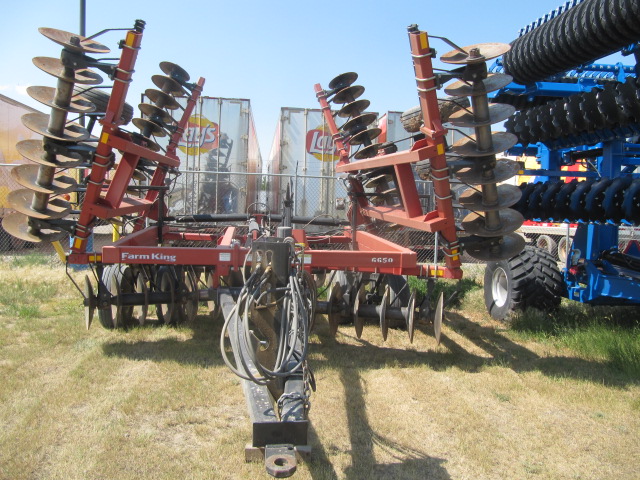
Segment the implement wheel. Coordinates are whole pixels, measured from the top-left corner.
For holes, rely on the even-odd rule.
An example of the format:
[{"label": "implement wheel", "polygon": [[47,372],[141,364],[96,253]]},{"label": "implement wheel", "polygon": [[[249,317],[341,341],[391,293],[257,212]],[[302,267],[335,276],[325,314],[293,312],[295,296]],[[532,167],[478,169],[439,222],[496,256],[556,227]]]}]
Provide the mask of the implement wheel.
[{"label": "implement wheel", "polygon": [[484,282],[484,294],[485,304],[490,315],[497,320],[504,320],[513,313],[531,307],[546,311],[552,310],[558,306],[565,289],[562,276],[552,255],[548,252],[537,247],[527,246],[521,253],[507,260],[488,263],[485,271]]}]

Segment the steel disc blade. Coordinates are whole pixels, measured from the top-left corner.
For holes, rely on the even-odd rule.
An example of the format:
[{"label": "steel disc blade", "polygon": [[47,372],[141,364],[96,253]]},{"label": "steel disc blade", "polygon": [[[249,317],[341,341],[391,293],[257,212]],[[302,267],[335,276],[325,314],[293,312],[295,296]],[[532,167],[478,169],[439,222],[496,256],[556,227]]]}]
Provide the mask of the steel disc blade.
[{"label": "steel disc blade", "polygon": [[329,89],[341,89],[349,86],[353,84],[357,79],[359,75],[355,72],[347,72],[337,76],[328,83]]},{"label": "steel disc blade", "polygon": [[160,62],[159,66],[162,72],[169,76],[173,78],[177,78],[181,80],[186,82],[190,80],[190,76],[187,71],[178,65],[174,63],[166,61],[162,61],[164,62]]},{"label": "steel disc blade", "polygon": [[85,307],[84,312],[86,329],[89,330],[93,319],[97,302],[90,279],[89,279],[88,275],[85,275],[84,280],[84,287],[83,291],[85,299]]},{"label": "steel disc blade", "polygon": [[393,180],[393,176],[388,174],[383,174],[374,177],[366,181],[363,186],[366,188],[375,188],[379,185],[384,182],[389,182]]},{"label": "steel disc blade", "polygon": [[57,155],[50,160],[47,153],[44,149],[42,140],[31,139],[21,141],[16,144],[16,148],[20,154],[27,159],[44,166],[60,168],[70,168],[75,167],[83,163],[82,158],[74,158],[61,155]]},{"label": "steel disc blade", "polygon": [[34,99],[52,108],[62,110],[73,113],[89,113],[95,111],[96,108],[94,104],[80,95],[72,96],[69,106],[61,106],[54,103],[56,92],[55,88],[43,86],[31,86],[27,88],[27,93]]},{"label": "steel disc blade", "polygon": [[145,96],[149,98],[150,101],[160,108],[174,110],[179,108],[179,103],[172,96],[165,93],[159,90],[153,89],[149,89],[145,90]]},{"label": "steel disc blade", "polygon": [[385,342],[388,336],[389,320],[386,315],[386,312],[389,306],[390,288],[387,284],[380,304],[379,313],[379,322],[382,335]]},{"label": "steel disc blade", "polygon": [[452,96],[480,96],[500,89],[508,85],[512,82],[512,77],[504,74],[489,74],[485,80],[473,82],[468,82],[461,80],[455,82],[444,89],[446,94]]},{"label": "steel disc blade", "polygon": [[29,217],[21,213],[13,213],[6,216],[2,220],[2,226],[7,233],[21,240],[34,243],[40,243],[42,242],[49,243],[62,240],[66,237],[67,233],[63,231],[52,228],[40,229],[32,229],[30,225],[30,221]]},{"label": "steel disc blade", "polygon": [[149,136],[162,137],[166,136],[166,133],[162,127],[154,122],[147,119],[141,118],[133,118],[132,122],[141,132],[143,136]]},{"label": "steel disc blade", "polygon": [[353,310],[353,319],[357,338],[361,338],[363,330],[364,322],[364,318],[358,314],[358,310],[361,302],[364,298],[365,294],[364,285],[361,286],[355,299]]},{"label": "steel disc blade", "polygon": [[449,116],[448,122],[456,126],[463,127],[472,128],[480,126],[485,126],[495,124],[503,121],[509,118],[516,112],[516,108],[512,105],[495,103],[489,105],[489,119],[485,121],[478,121],[475,117],[473,112],[466,109],[462,109],[458,110]]},{"label": "steel disc blade", "polygon": [[50,185],[40,185],[37,181],[40,168],[38,165],[25,164],[14,167],[11,171],[11,175],[16,182],[25,187],[36,192],[54,195],[68,193],[76,190],[77,186],[77,182],[72,177],[66,176],[58,176],[54,178]]},{"label": "steel disc blade", "polygon": [[131,135],[133,142],[150,150],[156,152],[160,151],[160,146],[155,142],[151,139],[141,134],[133,132]]},{"label": "steel disc blade", "polygon": [[437,304],[436,308],[434,312],[433,322],[434,328],[434,336],[438,345],[439,345],[441,340],[442,322],[443,318],[444,298],[444,294],[445,293],[441,292]]},{"label": "steel disc blade", "polygon": [[523,250],[526,243],[525,239],[516,233],[512,233],[501,238],[488,240],[486,243],[479,242],[464,248],[464,252],[476,259],[484,262],[505,260],[511,258]]},{"label": "steel disc blade", "polygon": [[482,192],[472,189],[467,189],[459,196],[458,203],[466,209],[477,211],[490,211],[503,209],[511,206],[518,202],[522,195],[522,191],[515,185],[497,185],[498,195],[498,203],[492,205],[488,205],[484,203]]},{"label": "steel disc blade", "polygon": [[152,75],[152,82],[163,92],[177,97],[181,97],[186,95],[184,88],[175,80],[167,76],[161,75]]},{"label": "steel disc blade", "polygon": [[48,131],[49,115],[41,113],[29,113],[23,115],[21,118],[22,122],[27,128],[48,138],[61,141],[77,143],[89,139],[90,135],[88,131],[80,125],[76,123],[70,123],[66,124],[63,133],[53,133]]},{"label": "steel disc blade", "polygon": [[353,118],[345,123],[340,128],[343,132],[347,132],[351,131],[355,129],[363,129],[375,122],[377,118],[377,115],[373,113],[366,113]]},{"label": "steel disc blade", "polygon": [[37,30],[46,37],[69,50],[77,52],[96,54],[105,54],[110,52],[109,48],[92,39],[87,39],[86,37],[61,30],[42,27]]},{"label": "steel disc blade", "polygon": [[410,342],[413,343],[415,328],[415,310],[416,292],[412,290],[407,307],[406,314],[406,319],[405,317],[406,322],[407,330]]},{"label": "steel disc blade", "polygon": [[[472,64],[487,61],[498,57],[509,51],[511,48],[509,44],[499,43],[481,43],[463,47],[464,52],[457,50],[450,51],[440,57],[440,60],[445,63],[454,64]],[[477,55],[473,56],[472,54],[472,50],[477,50]]]},{"label": "steel disc blade", "polygon": [[372,141],[382,133],[381,129],[376,127],[367,129],[360,132],[353,136],[349,140],[349,145],[355,145],[364,144]]},{"label": "steel disc blade", "polygon": [[[328,299],[328,309],[327,316],[329,324],[329,330],[332,337],[336,337],[335,336],[337,332],[341,317],[339,303],[342,296],[342,290],[339,284],[335,283],[332,287]],[[338,294],[340,291],[340,298],[338,298]]]},{"label": "steel disc blade", "polygon": [[519,163],[515,161],[507,159],[499,159],[496,164],[495,168],[487,170],[477,167],[462,168],[454,173],[455,177],[464,183],[471,185],[481,185],[493,183],[500,183],[513,177],[520,171],[521,167]]},{"label": "steel disc blade", "polygon": [[491,134],[492,146],[489,150],[479,150],[475,140],[476,136],[472,134],[471,138],[464,138],[455,143],[452,147],[453,152],[464,157],[473,157],[493,155],[499,153],[504,152],[518,143],[518,139],[516,135],[506,132],[495,132]]},{"label": "steel disc blade", "polygon": [[344,118],[355,117],[363,113],[370,105],[370,101],[366,99],[360,99],[347,104],[338,112],[338,116]]},{"label": "steel disc blade", "polygon": [[64,81],[84,85],[96,85],[102,83],[102,78],[100,75],[89,69],[81,69],[75,70],[64,67],[60,59],[51,57],[34,57],[33,60],[34,65],[49,74]]},{"label": "steel disc blade", "polygon": [[162,109],[154,105],[145,103],[140,103],[139,106],[140,111],[145,115],[149,117],[149,119],[153,120],[157,119],[166,124],[174,124],[175,121],[171,115]]},{"label": "steel disc blade", "polygon": [[360,97],[365,91],[364,87],[357,85],[352,85],[341,90],[333,97],[332,102],[338,104],[351,103]]},{"label": "steel disc blade", "polygon": [[35,192],[25,189],[21,189],[10,192],[6,197],[10,206],[17,211],[31,217],[42,220],[59,219],[64,217],[70,212],[71,208],[70,204],[60,199],[54,199],[50,200],[45,208],[41,211],[34,210],[31,206]]},{"label": "steel disc blade", "polygon": [[515,231],[523,224],[524,218],[522,214],[512,209],[506,209],[495,212],[499,215],[500,225],[497,229],[487,229],[485,217],[475,213],[470,213],[462,220],[461,225],[464,230],[469,234],[484,237],[491,237],[502,236]]},{"label": "steel disc blade", "polygon": [[363,159],[372,158],[378,155],[378,152],[382,145],[382,144],[378,143],[373,144],[360,149],[354,156],[354,159],[359,160]]}]

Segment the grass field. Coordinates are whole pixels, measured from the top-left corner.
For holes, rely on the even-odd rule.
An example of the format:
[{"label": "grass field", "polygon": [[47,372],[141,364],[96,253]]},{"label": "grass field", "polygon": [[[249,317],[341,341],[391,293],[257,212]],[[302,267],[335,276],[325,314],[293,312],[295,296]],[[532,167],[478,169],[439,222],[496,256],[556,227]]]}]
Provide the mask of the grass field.
[{"label": "grass field", "polygon": [[[392,330],[384,344],[376,326],[367,326],[360,340],[349,326],[342,327],[335,339],[329,337],[326,320],[317,320],[309,359],[318,383],[311,410],[313,460],[300,465],[295,479],[640,479],[640,338],[636,309],[598,309],[567,303],[552,318],[531,312],[514,319],[511,328],[493,321],[485,314],[480,283],[472,273],[458,304],[446,314],[443,343],[436,345],[429,325],[419,325],[413,345],[404,331]],[[221,479],[268,478],[261,464],[245,464],[243,450],[250,437],[250,426],[239,381],[223,365],[217,348],[221,325],[202,313],[194,324],[178,328],[144,327],[127,332],[103,330],[98,324],[85,331],[80,295],[65,277],[63,269],[35,258],[5,261],[0,268],[0,479]]]}]

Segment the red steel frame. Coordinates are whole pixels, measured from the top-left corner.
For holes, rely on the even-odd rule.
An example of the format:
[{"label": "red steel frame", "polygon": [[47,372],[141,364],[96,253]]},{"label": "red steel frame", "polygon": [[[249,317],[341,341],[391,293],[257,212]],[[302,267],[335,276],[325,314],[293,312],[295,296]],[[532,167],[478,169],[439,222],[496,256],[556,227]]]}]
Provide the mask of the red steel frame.
[{"label": "red steel frame", "polygon": [[[180,163],[176,148],[203,89],[205,80],[201,77],[194,87],[175,131],[171,136],[165,155],[153,151],[143,146],[133,143],[131,136],[119,129],[121,115],[142,38],[142,33],[132,30],[127,32],[123,45],[123,52],[115,72],[113,89],[104,118],[100,120],[102,129],[88,181],[85,197],[77,225],[68,261],[75,264],[92,263],[100,260],[100,256],[86,252],[87,241],[96,218],[109,219],[134,213],[141,213],[133,229],[138,230],[144,227],[146,218],[158,219],[157,202],[159,189],[149,189],[143,199],[124,197],[140,158],[158,163],[150,183],[151,187],[163,187],[168,168],[177,168]],[[122,151],[122,157],[106,190],[105,185],[106,176],[112,166],[113,148]]]},{"label": "red steel frame", "polygon": [[[152,209],[159,195],[158,190],[149,190],[144,199],[125,199],[124,195],[138,161],[142,157],[160,164],[152,177],[151,186],[163,186],[167,168],[180,165],[175,150],[205,82],[201,78],[188,101],[184,114],[169,144],[166,155],[159,154],[132,142],[130,136],[119,130],[115,121],[122,106],[140,42],[140,35],[130,31],[118,70],[121,77],[116,83],[107,116],[102,121],[103,129],[71,253],[68,259],[69,263],[82,263],[174,265],[194,265],[214,268],[214,287],[219,278],[241,268],[245,263],[250,249],[246,245],[246,236],[237,235],[237,227],[228,227],[220,234],[181,231],[168,226],[161,227],[163,242],[182,241],[215,243],[216,247],[185,247],[159,246],[159,226],[144,228],[145,218],[158,219],[158,208]],[[331,113],[324,91],[316,84],[315,89],[340,156],[337,171],[345,173],[393,165],[404,208],[371,206],[365,196],[357,196],[359,209],[358,222],[368,223],[370,219],[378,219],[429,232],[439,232],[445,240],[446,267],[417,263],[417,253],[365,231],[354,231],[347,227],[342,234],[328,237],[308,235],[303,229],[293,229],[293,236],[298,246],[304,250],[303,265],[308,271],[329,270],[350,270],[362,272],[433,277],[461,278],[462,274],[443,144],[445,131],[440,122],[429,46],[425,32],[410,35],[420,101],[426,125],[422,130],[426,138],[416,143],[410,151],[380,156],[350,164],[347,151]],[[132,234],[102,248],[102,254],[85,253],[86,240],[96,217],[106,219],[141,211]],[[431,158],[437,209],[424,215],[420,205],[411,163]],[[104,181],[110,166],[109,161],[113,147],[125,153],[106,192],[102,195]],[[337,243],[347,244],[354,249],[344,250],[313,249],[313,246]],[[360,181],[350,180],[354,191],[365,193]]]}]

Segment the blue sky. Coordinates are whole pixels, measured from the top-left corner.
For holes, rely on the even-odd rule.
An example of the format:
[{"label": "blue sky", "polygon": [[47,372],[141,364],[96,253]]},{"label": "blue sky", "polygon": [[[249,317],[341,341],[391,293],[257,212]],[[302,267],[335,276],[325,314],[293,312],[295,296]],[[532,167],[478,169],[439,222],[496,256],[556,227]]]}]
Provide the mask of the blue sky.
[{"label": "blue sky", "polygon": [[[250,99],[263,158],[268,156],[281,107],[317,108],[313,85],[319,82],[325,87],[334,76],[346,70],[359,73],[359,83],[366,87],[364,98],[370,99],[372,112],[401,111],[418,104],[406,30],[407,25],[414,23],[430,34],[447,37],[462,46],[486,42],[511,42],[521,28],[565,2],[558,0],[524,1],[520,0],[392,1],[309,2],[305,1],[210,1],[87,0],[87,35],[106,28],[130,28],[138,17],[148,22],[127,101],[137,108],[141,92],[152,86],[151,76],[159,72],[158,63],[164,59],[179,64],[194,77],[206,77],[204,96]],[[3,67],[0,71],[0,93],[37,108],[46,109],[26,95],[25,88],[30,85],[55,86],[55,79],[36,68],[30,59],[35,56],[59,56],[60,48],[37,32],[38,27],[50,27],[73,32],[79,32],[79,0],[23,0],[5,3],[0,20],[0,44],[2,48]],[[124,32],[113,32],[97,39],[112,49],[112,56],[120,55],[116,45]],[[451,49],[440,42],[432,42],[439,55]]]}]

